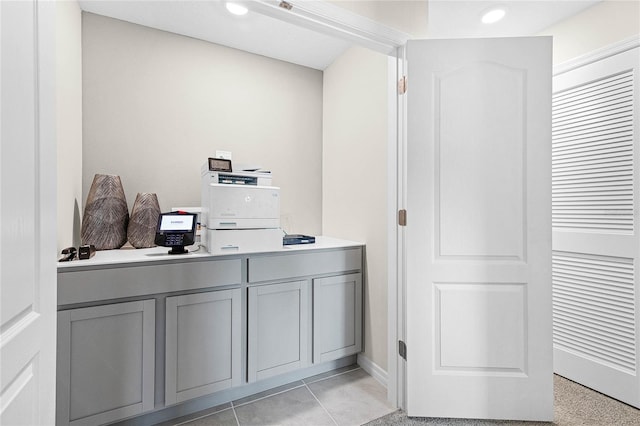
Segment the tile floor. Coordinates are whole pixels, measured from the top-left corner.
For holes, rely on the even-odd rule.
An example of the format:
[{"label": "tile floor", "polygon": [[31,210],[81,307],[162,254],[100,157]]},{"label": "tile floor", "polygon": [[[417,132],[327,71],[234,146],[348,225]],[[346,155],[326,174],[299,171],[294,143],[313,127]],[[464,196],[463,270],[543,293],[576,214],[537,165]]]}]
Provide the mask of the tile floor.
[{"label": "tile floor", "polygon": [[198,426],[292,425],[335,426],[360,425],[396,410],[387,401],[385,388],[358,366],[354,365],[312,377],[229,403],[173,421],[171,425]]}]

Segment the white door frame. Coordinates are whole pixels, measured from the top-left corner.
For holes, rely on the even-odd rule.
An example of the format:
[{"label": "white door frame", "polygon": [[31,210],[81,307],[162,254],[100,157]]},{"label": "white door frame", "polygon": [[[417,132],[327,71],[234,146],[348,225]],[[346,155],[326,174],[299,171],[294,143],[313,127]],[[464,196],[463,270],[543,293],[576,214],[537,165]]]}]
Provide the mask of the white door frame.
[{"label": "white door frame", "polygon": [[397,342],[404,339],[404,269],[402,264],[404,243],[403,232],[397,224],[398,209],[405,205],[404,182],[406,158],[405,159],[406,146],[402,123],[404,112],[403,98],[397,97],[397,86],[398,76],[404,75],[404,48],[409,35],[324,1],[307,2],[303,0],[287,1],[294,6],[289,10],[282,8],[279,0],[255,0],[252,4],[252,10],[265,15],[331,36],[349,41],[389,56],[387,175],[387,192],[388,282],[387,287],[388,301],[387,306],[388,322],[387,399],[397,407],[404,408],[404,360],[398,355]]},{"label": "white door frame", "polygon": [[406,97],[398,94],[400,78],[406,75],[406,44],[396,49],[395,58],[389,58],[390,89],[389,87],[388,156],[387,168],[388,172],[387,194],[388,218],[388,337],[387,394],[388,400],[400,408],[406,409],[406,362],[399,354],[399,341],[405,341],[406,325],[405,308],[406,304],[405,255],[405,239],[404,228],[399,225],[399,210],[406,206],[406,188],[407,140],[405,132],[406,128]]},{"label": "white door frame", "polygon": [[404,45],[408,39],[409,35],[352,12],[348,10],[325,1],[314,1],[296,0],[288,1],[293,7],[289,10],[280,6],[281,0],[253,0],[252,5],[252,11],[331,36],[355,43],[361,46],[386,54],[395,55],[396,48]]}]

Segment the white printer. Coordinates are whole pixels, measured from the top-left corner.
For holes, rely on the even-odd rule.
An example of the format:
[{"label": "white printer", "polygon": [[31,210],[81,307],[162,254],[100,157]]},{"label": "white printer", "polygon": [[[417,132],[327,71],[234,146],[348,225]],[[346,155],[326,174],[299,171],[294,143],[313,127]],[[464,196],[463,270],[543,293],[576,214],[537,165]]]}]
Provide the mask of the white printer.
[{"label": "white printer", "polygon": [[201,173],[202,177],[208,179],[209,183],[224,184],[248,185],[257,186],[271,186],[272,182],[271,173],[257,170],[255,171],[247,171],[233,172],[218,170],[210,170],[210,168],[216,168],[207,163],[202,166]]},{"label": "white printer", "polygon": [[263,186],[251,186],[227,184],[217,184],[209,183],[203,189],[203,209],[206,213],[206,224],[209,229],[245,229],[280,228],[280,191],[279,187]]},{"label": "white printer", "polygon": [[[210,162],[202,168],[201,201],[202,205],[201,224],[204,229],[202,239],[209,252],[217,254],[224,253],[265,251],[281,249],[283,232],[280,228],[280,188],[257,184],[258,178],[255,172],[233,172],[234,180],[230,183],[220,181],[221,174],[230,174],[230,172],[222,172],[218,170],[210,170]],[[270,173],[267,181],[271,183]],[[240,180],[246,183],[235,183]]]}]

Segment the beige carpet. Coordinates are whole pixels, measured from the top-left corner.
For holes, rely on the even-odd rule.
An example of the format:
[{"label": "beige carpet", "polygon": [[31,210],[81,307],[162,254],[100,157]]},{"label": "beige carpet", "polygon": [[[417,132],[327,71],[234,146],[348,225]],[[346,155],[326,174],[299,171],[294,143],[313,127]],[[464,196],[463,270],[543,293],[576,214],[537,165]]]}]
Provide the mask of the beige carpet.
[{"label": "beige carpet", "polygon": [[534,422],[497,421],[457,419],[427,418],[408,418],[404,412],[397,411],[368,423],[367,426],[384,426],[389,425],[412,426],[432,425],[443,426],[447,425],[464,426],[517,425],[535,426],[539,425],[578,426],[640,426],[640,410],[632,407],[587,388],[559,376],[554,376],[555,411],[553,423]]}]

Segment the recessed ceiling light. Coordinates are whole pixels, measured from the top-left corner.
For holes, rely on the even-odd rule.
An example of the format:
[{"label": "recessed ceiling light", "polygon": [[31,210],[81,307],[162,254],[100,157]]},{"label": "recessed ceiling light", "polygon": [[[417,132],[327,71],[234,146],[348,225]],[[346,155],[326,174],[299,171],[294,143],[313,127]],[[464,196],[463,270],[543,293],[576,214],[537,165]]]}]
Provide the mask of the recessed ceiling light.
[{"label": "recessed ceiling light", "polygon": [[483,14],[481,19],[482,23],[487,24],[492,24],[497,22],[504,18],[506,14],[506,10],[503,8],[494,8],[487,11]]},{"label": "recessed ceiling light", "polygon": [[248,10],[248,8],[243,5],[237,3],[231,2],[227,2],[226,5],[227,10],[231,13],[235,15],[241,16],[247,14]]}]

